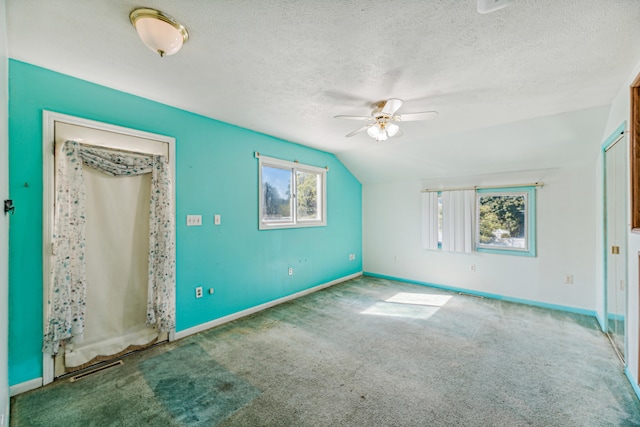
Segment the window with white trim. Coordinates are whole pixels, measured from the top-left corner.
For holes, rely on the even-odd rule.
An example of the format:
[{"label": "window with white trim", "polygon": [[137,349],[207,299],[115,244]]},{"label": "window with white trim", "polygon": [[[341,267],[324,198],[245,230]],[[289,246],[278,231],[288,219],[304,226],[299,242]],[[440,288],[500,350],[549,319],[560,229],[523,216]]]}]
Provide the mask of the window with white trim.
[{"label": "window with white trim", "polygon": [[520,187],[522,188],[477,189],[477,225],[476,232],[477,252],[509,253],[514,255],[535,256],[535,187]]},{"label": "window with white trim", "polygon": [[269,229],[322,226],[326,226],[326,169],[263,156],[259,156],[259,230]]},{"label": "window with white trim", "polygon": [[452,252],[470,252],[474,250],[478,252],[536,257],[536,185],[531,186],[479,188],[472,190],[425,191],[422,195],[422,235],[423,249],[440,250]]}]

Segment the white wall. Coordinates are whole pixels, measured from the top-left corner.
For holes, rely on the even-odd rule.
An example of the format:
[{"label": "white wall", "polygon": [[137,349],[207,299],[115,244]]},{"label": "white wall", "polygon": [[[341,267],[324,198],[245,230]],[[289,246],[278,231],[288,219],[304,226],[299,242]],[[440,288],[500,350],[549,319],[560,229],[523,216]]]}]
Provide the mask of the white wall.
[{"label": "white wall", "polygon": [[[640,234],[630,232],[630,217],[628,213],[627,226],[629,232],[627,237],[628,271],[627,278],[628,300],[626,325],[626,357],[627,369],[634,383],[638,384],[640,380],[640,332],[639,328],[640,322],[639,308],[640,302],[640,279],[639,274]],[[630,113],[630,86],[640,72],[640,62],[638,62],[622,86],[612,105],[604,134],[602,140],[606,140],[622,122],[629,121]],[[600,314],[604,309],[604,302],[602,297],[604,293],[603,262],[601,249],[599,249],[597,282],[598,308]],[[599,184],[596,202],[599,210],[602,210],[602,182],[601,153],[598,164],[597,180]],[[603,223],[601,214],[596,221],[597,231],[597,236],[601,241]],[[628,190],[627,205],[630,211],[631,201],[631,194]],[[629,143],[626,147],[629,151]],[[630,182],[630,176],[626,182]],[[627,143],[629,138],[627,134]]]},{"label": "white wall", "polygon": [[[8,370],[8,245],[9,218],[0,212],[0,427],[8,425],[9,409]],[[9,198],[8,191],[8,130],[7,126],[8,118],[7,106],[8,101],[7,88],[8,81],[7,72],[7,33],[5,0],[0,0],[0,203]]]},{"label": "white wall", "polygon": [[[592,158],[569,167],[458,179],[444,179],[437,182],[415,181],[363,186],[363,254],[365,271],[395,277],[544,303],[590,310],[595,310],[594,250],[595,237],[592,231],[595,218],[594,190],[591,185],[595,175]],[[420,233],[420,195],[423,188],[452,187],[475,185],[498,185],[537,182],[543,180],[544,186],[537,191],[537,258],[477,253],[452,253],[421,250]],[[570,285],[563,284],[563,274],[574,274],[574,283]],[[470,264],[475,264],[476,272],[470,270]]]}]

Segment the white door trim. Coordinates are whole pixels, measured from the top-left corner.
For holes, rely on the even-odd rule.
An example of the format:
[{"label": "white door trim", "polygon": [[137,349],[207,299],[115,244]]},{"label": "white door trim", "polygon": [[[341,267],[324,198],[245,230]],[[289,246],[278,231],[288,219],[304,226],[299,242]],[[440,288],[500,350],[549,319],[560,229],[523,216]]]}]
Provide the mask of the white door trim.
[{"label": "white door trim", "polygon": [[[108,132],[127,137],[141,138],[168,144],[168,153],[172,182],[172,196],[175,207],[175,138],[86,119],[45,110],[43,110],[43,138],[42,142],[43,154],[43,327],[46,327],[47,317],[48,291],[51,280],[51,255],[54,212],[53,208],[55,192],[54,182],[55,170],[54,159],[55,139],[55,122],[78,126],[94,130]],[[43,385],[51,383],[54,379],[54,359],[51,354],[43,352]],[[169,334],[169,340],[173,340],[176,332],[172,330]]]}]

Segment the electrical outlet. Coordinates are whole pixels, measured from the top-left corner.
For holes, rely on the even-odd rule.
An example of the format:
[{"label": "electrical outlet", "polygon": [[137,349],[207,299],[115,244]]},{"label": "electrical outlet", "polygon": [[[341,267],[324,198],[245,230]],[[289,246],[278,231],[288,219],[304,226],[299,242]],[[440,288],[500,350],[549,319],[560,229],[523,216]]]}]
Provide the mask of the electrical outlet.
[{"label": "electrical outlet", "polygon": [[569,274],[565,274],[563,278],[564,284],[573,284],[573,275]]},{"label": "electrical outlet", "polygon": [[288,275],[293,275],[293,269],[294,268],[290,267],[288,269]]},{"label": "electrical outlet", "polygon": [[349,254],[349,260],[352,261],[356,259],[356,255],[352,253],[353,254]]},{"label": "electrical outlet", "polygon": [[201,298],[203,295],[203,288],[200,286],[195,288],[195,297],[197,298]]},{"label": "electrical outlet", "polygon": [[187,221],[186,225],[189,226],[201,226],[202,224],[202,216],[200,215],[187,215]]},{"label": "electrical outlet", "polygon": [[209,288],[209,294],[214,294],[214,288]]},{"label": "electrical outlet", "polygon": [[470,271],[472,272],[476,272],[476,266],[475,264],[471,264],[470,267]]}]

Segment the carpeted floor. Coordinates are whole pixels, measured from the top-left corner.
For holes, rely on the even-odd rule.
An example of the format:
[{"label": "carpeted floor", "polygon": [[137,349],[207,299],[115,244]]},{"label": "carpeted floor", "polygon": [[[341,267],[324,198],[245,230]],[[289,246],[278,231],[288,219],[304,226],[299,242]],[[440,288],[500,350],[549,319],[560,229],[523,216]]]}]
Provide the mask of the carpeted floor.
[{"label": "carpeted floor", "polygon": [[124,365],[97,373],[74,383],[63,380],[11,399],[11,426],[492,426],[640,426],[640,404],[623,373],[621,365],[594,318],[499,301],[465,296],[420,286],[367,277],[361,277],[191,337],[126,357]]}]

